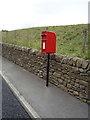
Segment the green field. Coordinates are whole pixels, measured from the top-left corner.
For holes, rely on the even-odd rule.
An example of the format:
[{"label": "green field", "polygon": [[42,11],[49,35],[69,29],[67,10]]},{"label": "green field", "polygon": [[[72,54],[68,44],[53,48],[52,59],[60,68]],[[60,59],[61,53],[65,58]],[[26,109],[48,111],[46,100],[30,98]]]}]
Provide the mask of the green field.
[{"label": "green field", "polygon": [[63,54],[68,56],[72,56],[86,59],[90,59],[88,57],[88,34],[87,37],[85,47],[85,54],[82,53],[82,47],[83,35],[83,31],[84,29],[88,29],[88,25],[86,24],[80,24],[76,25],[72,25],[60,26],[56,26],[40,27],[36,27],[25,29],[16,30],[12,31],[3,31],[2,34],[2,40],[3,42],[12,44],[16,45],[23,46],[31,48],[39,49],[40,51],[41,47],[41,32],[44,30],[49,29],[47,30],[52,31],[56,33],[57,41],[57,54]]}]

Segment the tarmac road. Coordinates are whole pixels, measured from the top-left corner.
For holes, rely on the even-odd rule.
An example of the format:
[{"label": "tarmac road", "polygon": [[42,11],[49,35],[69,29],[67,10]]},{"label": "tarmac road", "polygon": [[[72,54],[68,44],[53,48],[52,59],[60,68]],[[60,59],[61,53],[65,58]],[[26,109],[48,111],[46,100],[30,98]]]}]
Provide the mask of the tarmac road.
[{"label": "tarmac road", "polygon": [[2,78],[2,118],[26,118],[24,119],[29,118],[30,118],[30,117],[24,109],[19,102],[10,89],[3,78],[0,76],[0,81]]}]

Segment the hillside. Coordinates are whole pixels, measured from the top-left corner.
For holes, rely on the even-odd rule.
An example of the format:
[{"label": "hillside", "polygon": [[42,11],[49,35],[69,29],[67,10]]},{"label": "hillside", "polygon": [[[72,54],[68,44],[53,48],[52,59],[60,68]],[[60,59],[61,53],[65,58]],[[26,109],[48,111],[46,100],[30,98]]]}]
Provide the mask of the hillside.
[{"label": "hillside", "polygon": [[82,55],[82,45],[83,35],[83,31],[84,29],[88,29],[88,25],[86,24],[81,24],[77,25],[73,25],[59,26],[55,26],[41,27],[37,27],[25,29],[16,30],[12,31],[3,31],[2,37],[2,41],[8,43],[17,45],[21,46],[25,46],[31,48],[39,49],[40,51],[41,47],[41,32],[44,30],[49,29],[47,30],[52,31],[56,33],[57,39],[57,54],[62,54],[70,56],[78,57],[88,59],[88,39],[86,42],[86,51],[85,55]]}]

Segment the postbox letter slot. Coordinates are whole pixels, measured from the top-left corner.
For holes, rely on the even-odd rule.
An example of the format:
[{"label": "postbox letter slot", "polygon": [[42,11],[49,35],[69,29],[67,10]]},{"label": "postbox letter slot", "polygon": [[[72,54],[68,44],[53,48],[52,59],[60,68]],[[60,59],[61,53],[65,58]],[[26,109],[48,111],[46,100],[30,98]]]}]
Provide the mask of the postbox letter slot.
[{"label": "postbox letter slot", "polygon": [[42,35],[42,39],[46,39],[46,35]]},{"label": "postbox letter slot", "polygon": [[42,34],[41,36],[46,36],[46,34]]}]

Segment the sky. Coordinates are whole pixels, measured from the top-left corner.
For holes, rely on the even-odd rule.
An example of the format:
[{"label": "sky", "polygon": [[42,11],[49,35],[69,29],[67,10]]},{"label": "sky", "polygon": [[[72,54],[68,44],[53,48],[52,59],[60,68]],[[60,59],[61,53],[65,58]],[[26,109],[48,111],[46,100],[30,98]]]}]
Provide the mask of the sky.
[{"label": "sky", "polygon": [[26,28],[36,27],[47,26],[67,25],[78,24],[84,24],[88,23],[88,4],[89,0],[0,0],[0,30],[12,30]]}]

